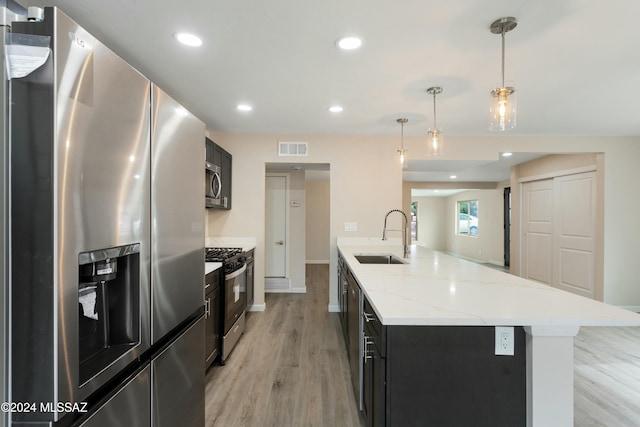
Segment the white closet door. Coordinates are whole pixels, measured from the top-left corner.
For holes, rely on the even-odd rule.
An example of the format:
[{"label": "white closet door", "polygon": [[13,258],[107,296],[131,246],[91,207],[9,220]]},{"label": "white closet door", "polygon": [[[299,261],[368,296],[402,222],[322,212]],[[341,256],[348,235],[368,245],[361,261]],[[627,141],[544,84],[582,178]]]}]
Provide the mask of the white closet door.
[{"label": "white closet door", "polygon": [[523,225],[522,248],[522,276],[534,280],[551,285],[553,278],[552,273],[553,219],[553,178],[539,181],[526,182],[523,186]]},{"label": "white closet door", "polygon": [[553,286],[590,298],[594,297],[595,270],[594,265],[594,259],[596,224],[596,188],[595,173],[590,172],[554,178],[554,191],[555,219],[553,263]]}]

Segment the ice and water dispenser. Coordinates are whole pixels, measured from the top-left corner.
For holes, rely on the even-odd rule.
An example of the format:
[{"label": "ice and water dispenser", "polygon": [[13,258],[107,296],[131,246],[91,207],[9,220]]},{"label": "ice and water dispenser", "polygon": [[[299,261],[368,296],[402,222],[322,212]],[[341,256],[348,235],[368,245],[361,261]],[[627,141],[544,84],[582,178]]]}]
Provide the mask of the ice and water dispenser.
[{"label": "ice and water dispenser", "polygon": [[140,243],[123,246],[103,249],[79,254],[79,281],[78,292],[80,384],[83,384],[140,342]]}]

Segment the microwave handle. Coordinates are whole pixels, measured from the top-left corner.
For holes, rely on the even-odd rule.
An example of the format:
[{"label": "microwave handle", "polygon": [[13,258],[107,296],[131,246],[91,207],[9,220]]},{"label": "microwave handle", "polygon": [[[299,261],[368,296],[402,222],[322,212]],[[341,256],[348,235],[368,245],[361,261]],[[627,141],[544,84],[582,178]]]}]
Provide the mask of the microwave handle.
[{"label": "microwave handle", "polygon": [[[211,184],[211,191],[215,199],[219,199],[220,197],[221,187],[221,183],[220,174],[216,172],[216,173],[213,174],[213,178]],[[217,192],[214,190],[216,190],[216,186],[214,182],[214,181],[217,182]]]}]

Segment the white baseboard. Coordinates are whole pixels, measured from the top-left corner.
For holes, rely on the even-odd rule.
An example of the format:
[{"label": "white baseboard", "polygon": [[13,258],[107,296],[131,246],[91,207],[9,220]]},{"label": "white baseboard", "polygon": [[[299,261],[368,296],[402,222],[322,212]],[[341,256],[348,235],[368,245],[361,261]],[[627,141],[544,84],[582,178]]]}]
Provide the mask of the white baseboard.
[{"label": "white baseboard", "polygon": [[634,312],[639,313],[640,313],[640,306],[617,306],[620,308]]},{"label": "white baseboard", "polygon": [[340,312],[340,308],[338,304],[329,304],[328,307],[328,312]]},{"label": "white baseboard", "polygon": [[262,304],[253,304],[249,309],[250,312],[261,312],[265,311],[266,307],[266,304],[264,303]]},{"label": "white baseboard", "polygon": [[293,293],[302,294],[306,293],[306,288],[290,288],[288,289],[265,289],[265,293]]},{"label": "white baseboard", "polygon": [[291,280],[287,278],[265,278],[265,292],[278,292],[287,290],[291,288]]},{"label": "white baseboard", "polygon": [[331,262],[328,260],[306,260],[305,264],[328,264]]}]

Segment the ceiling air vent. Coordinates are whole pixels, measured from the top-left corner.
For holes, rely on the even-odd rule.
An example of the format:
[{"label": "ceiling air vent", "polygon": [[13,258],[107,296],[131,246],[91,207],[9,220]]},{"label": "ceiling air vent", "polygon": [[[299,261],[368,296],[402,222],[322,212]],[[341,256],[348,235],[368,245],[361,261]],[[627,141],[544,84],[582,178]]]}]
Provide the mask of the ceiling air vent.
[{"label": "ceiling air vent", "polygon": [[308,142],[279,142],[278,149],[278,156],[282,157],[285,156],[308,156]]}]

